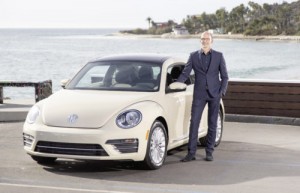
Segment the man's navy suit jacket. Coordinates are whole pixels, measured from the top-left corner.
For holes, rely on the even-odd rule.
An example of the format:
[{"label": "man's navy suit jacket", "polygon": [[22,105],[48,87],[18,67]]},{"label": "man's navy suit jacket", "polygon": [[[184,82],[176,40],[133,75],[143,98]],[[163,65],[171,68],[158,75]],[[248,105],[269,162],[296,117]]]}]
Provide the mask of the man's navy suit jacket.
[{"label": "man's navy suit jacket", "polygon": [[204,64],[202,64],[201,55],[202,55],[200,51],[196,51],[191,53],[186,65],[184,69],[179,77],[177,81],[180,82],[185,82],[189,76],[192,70],[194,70],[195,76],[194,95],[194,99],[200,99],[206,98],[206,90],[208,90],[212,97],[221,97],[225,95],[228,83],[228,75],[225,60],[222,53],[211,49],[211,61],[207,70]]}]

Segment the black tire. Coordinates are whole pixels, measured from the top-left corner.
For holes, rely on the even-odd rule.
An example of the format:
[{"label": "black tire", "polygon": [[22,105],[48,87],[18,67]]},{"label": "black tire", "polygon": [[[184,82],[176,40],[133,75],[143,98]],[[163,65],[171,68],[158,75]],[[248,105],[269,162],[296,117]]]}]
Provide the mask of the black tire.
[{"label": "black tire", "polygon": [[44,164],[50,164],[55,162],[57,158],[49,157],[45,157],[35,156],[31,156],[33,160],[39,163]]},{"label": "black tire", "polygon": [[[217,147],[221,142],[223,131],[223,115],[221,111],[222,110],[219,110],[218,115],[217,133],[216,136],[215,147]],[[200,137],[199,141],[201,145],[202,146],[206,146],[207,144],[207,136],[205,136],[201,138]]]},{"label": "black tire", "polygon": [[152,170],[159,169],[163,164],[165,160],[167,153],[167,143],[168,141],[165,126],[159,121],[155,121],[152,126],[151,129],[149,136],[147,147],[146,155],[142,165],[144,165],[146,169],[150,169]]}]

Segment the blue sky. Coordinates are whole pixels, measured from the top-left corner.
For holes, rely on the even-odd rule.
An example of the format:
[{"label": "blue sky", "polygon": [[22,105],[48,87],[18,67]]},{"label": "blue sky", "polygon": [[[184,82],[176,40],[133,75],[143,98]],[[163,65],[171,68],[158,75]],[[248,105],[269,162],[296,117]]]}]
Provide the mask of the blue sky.
[{"label": "blue sky", "polygon": [[[199,14],[203,12],[209,13],[213,13],[218,9],[223,7],[228,11],[241,4],[247,5],[250,0],[162,0],[0,0],[0,28],[15,28],[19,27],[32,28],[93,28],[147,28],[147,23],[146,18],[150,17],[157,22],[162,22],[171,19],[179,23],[188,15]],[[260,4],[267,3],[271,4],[284,2],[283,0],[251,0]],[[286,2],[293,2],[297,0],[285,0]]]}]

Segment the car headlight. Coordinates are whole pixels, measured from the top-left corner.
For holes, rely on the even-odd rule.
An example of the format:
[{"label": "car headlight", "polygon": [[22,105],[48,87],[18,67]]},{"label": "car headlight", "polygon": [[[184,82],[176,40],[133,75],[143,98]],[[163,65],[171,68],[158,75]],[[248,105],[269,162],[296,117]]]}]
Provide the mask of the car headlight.
[{"label": "car headlight", "polygon": [[124,112],[123,112],[119,115],[118,116],[116,120],[116,124],[120,127],[124,129],[128,129],[134,127],[140,123],[142,119],[142,115],[140,111],[136,110],[129,110]]},{"label": "car headlight", "polygon": [[35,122],[38,117],[40,113],[40,109],[36,106],[33,106],[30,110],[28,114],[27,113],[26,121],[27,123],[32,124]]}]

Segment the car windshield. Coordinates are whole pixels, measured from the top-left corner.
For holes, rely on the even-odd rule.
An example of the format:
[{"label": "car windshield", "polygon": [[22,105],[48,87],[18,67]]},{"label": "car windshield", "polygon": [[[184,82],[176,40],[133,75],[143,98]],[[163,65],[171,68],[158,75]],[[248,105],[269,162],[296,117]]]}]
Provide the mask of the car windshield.
[{"label": "car windshield", "polygon": [[79,72],[70,82],[65,89],[77,89],[100,90],[113,90],[132,91],[136,91],[153,92],[159,90],[161,69],[161,65],[154,63],[147,62],[143,62],[117,61],[103,61],[99,62],[93,62],[89,63],[85,66]]}]

